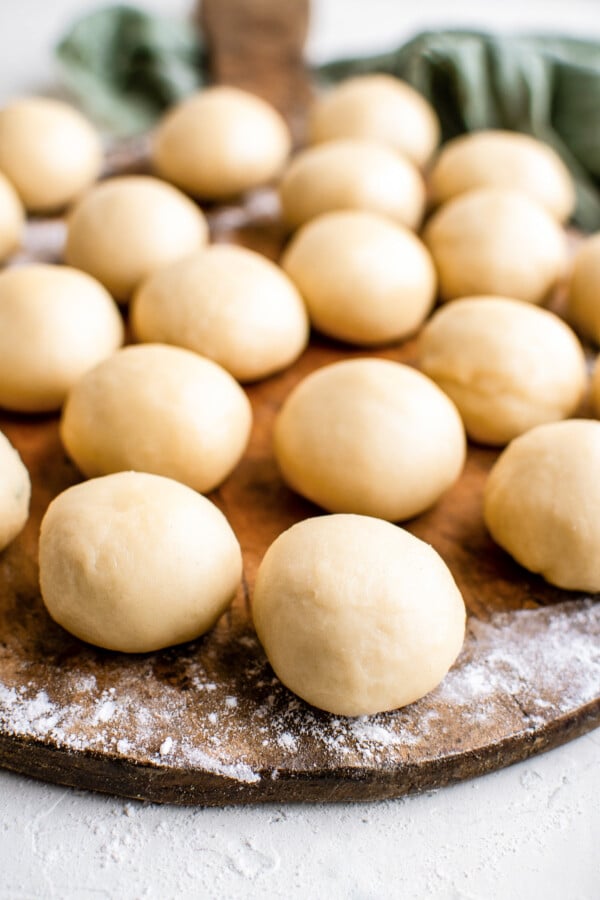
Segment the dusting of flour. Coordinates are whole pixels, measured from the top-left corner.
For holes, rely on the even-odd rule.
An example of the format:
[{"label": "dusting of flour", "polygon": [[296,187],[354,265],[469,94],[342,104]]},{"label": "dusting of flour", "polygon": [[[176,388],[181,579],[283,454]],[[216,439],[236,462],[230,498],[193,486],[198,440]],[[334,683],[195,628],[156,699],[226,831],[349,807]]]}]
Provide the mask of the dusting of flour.
[{"label": "dusting of flour", "polygon": [[[251,632],[246,629],[198,649],[196,645],[138,659],[128,658],[128,665],[119,667],[118,656],[107,663],[105,684],[83,669],[70,672],[68,682],[58,669],[48,668],[48,684],[29,681],[24,688],[0,682],[0,729],[4,734],[36,738],[63,748],[98,752],[156,766],[199,770],[251,785],[266,777],[276,779],[282,771],[310,771],[312,765],[386,768],[459,751],[463,739],[472,749],[495,743],[499,721],[506,732],[533,731],[592,702],[600,696],[600,605],[586,600],[565,602],[559,607],[496,613],[486,622],[470,618],[464,649],[457,663],[434,693],[402,710],[352,720],[319,712],[293,696],[276,680]],[[171,659],[179,674],[176,680],[156,676],[168,669]],[[18,681],[22,686],[28,663],[23,659]],[[235,652],[236,663],[227,668],[227,657]],[[144,685],[145,702],[140,702],[140,684]]]}]

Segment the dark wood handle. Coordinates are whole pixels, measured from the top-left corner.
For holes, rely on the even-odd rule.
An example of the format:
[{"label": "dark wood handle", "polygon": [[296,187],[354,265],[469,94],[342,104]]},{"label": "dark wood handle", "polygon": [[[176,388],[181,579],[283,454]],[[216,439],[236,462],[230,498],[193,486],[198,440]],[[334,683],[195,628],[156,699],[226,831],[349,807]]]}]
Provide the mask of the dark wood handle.
[{"label": "dark wood handle", "polygon": [[202,0],[198,14],[199,23],[208,46],[210,74],[214,82],[234,85],[257,94],[270,102],[285,116],[297,141],[302,138],[306,107],[312,95],[311,84],[303,53],[309,23],[310,5],[309,0]]}]

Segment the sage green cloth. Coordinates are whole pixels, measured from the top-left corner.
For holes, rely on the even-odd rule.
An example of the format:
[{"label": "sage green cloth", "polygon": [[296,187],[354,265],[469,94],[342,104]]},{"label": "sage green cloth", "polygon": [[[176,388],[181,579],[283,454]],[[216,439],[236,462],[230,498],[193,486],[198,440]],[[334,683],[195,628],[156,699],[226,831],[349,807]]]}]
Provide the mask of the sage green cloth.
[{"label": "sage green cloth", "polygon": [[190,22],[155,16],[129,6],[110,6],[86,15],[75,23],[56,48],[64,85],[75,96],[86,113],[102,127],[120,137],[139,133],[151,126],[168,106],[195,90],[204,82],[205,60],[199,34]]},{"label": "sage green cloth", "polygon": [[[421,34],[394,51],[373,57],[341,60],[319,67],[314,74],[321,82],[334,82],[349,75],[379,71],[402,77],[433,102],[442,123],[444,140],[464,132],[487,128],[505,128],[529,133],[555,147],[573,174],[577,189],[576,223],[585,230],[600,230],[600,44],[588,40],[554,36],[500,36],[470,31],[435,31]],[[116,134],[133,134],[150,126],[167,106],[198,87],[205,79],[205,57],[198,32],[191,24],[158,18],[130,7],[119,6],[102,9],[78,21],[56,48],[65,82],[91,117]]]},{"label": "sage green cloth", "polygon": [[600,44],[594,41],[558,36],[534,36],[506,37],[468,31],[425,32],[393,52],[368,58],[340,60],[321,67],[317,73],[323,82],[334,82],[354,74],[383,72],[395,75],[407,81],[432,102],[441,120],[443,141],[462,133],[487,128],[504,128],[528,133],[552,145],[562,157],[574,177],[577,193],[576,223],[585,230],[600,230]]}]

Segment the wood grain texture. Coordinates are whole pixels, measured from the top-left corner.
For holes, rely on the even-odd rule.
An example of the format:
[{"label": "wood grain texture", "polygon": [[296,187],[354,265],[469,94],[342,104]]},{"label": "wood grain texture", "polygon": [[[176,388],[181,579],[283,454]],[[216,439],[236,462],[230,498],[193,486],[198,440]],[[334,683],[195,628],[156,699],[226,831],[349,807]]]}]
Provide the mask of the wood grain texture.
[{"label": "wood grain texture", "polygon": [[208,42],[210,70],[214,81],[242,88],[260,96],[274,105],[286,118],[296,140],[302,140],[304,125],[304,112],[312,94],[312,88],[303,53],[309,22],[310,0],[202,0],[198,14],[202,32]]},{"label": "wood grain texture", "polygon": [[[57,783],[161,802],[196,804],[377,799],[437,787],[492,770],[565,742],[600,724],[600,605],[595,599],[554,589],[519,567],[490,540],[482,521],[481,498],[486,475],[497,454],[471,446],[463,477],[435,508],[407,524],[411,531],[433,545],[448,563],[465,597],[469,615],[464,651],[444,682],[430,695],[402,710],[361,719],[345,719],[310,708],[279,684],[258,645],[248,613],[256,570],[267,546],[285,527],[320,511],[290,492],[279,477],[270,445],[274,415],[291,389],[309,371],[344,357],[374,355],[415,364],[414,341],[372,355],[314,337],[307,353],[289,371],[249,388],[255,419],[250,447],[239,467],[212,497],[227,515],[243,546],[245,580],[233,605],[209,634],[193,643],[154,654],[129,656],[98,650],[66,634],[45,612],[38,589],[37,550],[39,522],[51,498],[81,478],[59,445],[57,417],[0,416],[0,427],[19,449],[33,478],[32,515],[24,532],[0,557],[0,763],[7,768]],[[269,64],[257,71],[255,34],[261,16],[279,10],[281,27],[293,10],[291,46],[297,48],[305,25],[305,4],[204,0],[205,27],[213,44],[213,69],[222,80],[256,79],[245,85],[268,97],[276,81],[297,68],[297,49],[285,53],[273,43]],[[285,239],[273,193],[263,189],[237,205],[213,209],[208,215],[213,239],[239,242],[276,259]],[[55,220],[30,222],[23,258],[60,259],[65,224]],[[136,145],[112,156],[111,170],[143,164],[144,148]],[[292,102],[282,92],[282,107]],[[248,23],[252,9],[261,14]]]}]

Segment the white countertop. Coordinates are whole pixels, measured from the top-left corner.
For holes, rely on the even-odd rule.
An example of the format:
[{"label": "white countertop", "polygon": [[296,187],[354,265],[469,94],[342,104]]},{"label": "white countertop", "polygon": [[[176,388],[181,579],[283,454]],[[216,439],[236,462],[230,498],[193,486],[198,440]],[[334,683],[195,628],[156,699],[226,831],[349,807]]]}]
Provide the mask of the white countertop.
[{"label": "white countertop", "polygon": [[[596,900],[600,895],[600,860],[597,847],[600,829],[600,729],[553,752],[468,783],[401,800],[357,805],[284,806],[216,809],[161,807],[46,785],[0,770],[0,900],[115,898],[122,900],[213,897],[229,898],[314,897],[371,900],[388,897],[442,900]],[[337,54],[384,49],[423,27],[464,24],[505,30],[565,30],[581,34],[600,33],[596,0],[543,0],[445,3],[434,0],[411,4],[388,0],[316,0],[310,51],[313,58],[324,59]],[[96,0],[2,0],[0,7],[0,100],[52,84],[51,46],[72,17],[100,4]],[[146,0],[138,6],[182,15],[190,5],[184,0]]]}]

